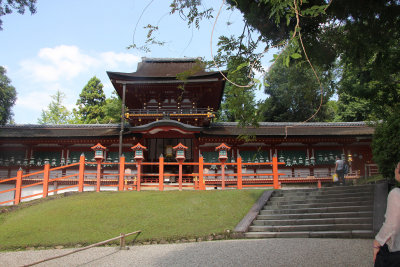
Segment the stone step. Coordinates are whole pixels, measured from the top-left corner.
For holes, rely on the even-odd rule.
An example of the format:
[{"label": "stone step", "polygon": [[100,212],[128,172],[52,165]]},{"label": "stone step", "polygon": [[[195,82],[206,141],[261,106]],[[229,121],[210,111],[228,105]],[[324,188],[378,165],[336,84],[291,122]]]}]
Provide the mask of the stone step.
[{"label": "stone step", "polygon": [[279,214],[259,215],[257,216],[256,220],[287,220],[294,219],[292,220],[304,219],[308,219],[329,218],[348,218],[346,217],[353,218],[372,217],[374,212],[370,211],[355,211],[353,212],[339,212],[333,213],[335,212],[329,213],[315,213],[293,214]]},{"label": "stone step", "polygon": [[268,220],[264,220],[256,219],[253,223],[253,225],[259,226],[263,226],[268,225],[268,226],[291,225],[311,225],[334,224],[371,224],[373,220],[372,217],[358,217],[360,218],[354,217],[355,218],[349,217],[345,217],[347,218],[328,218],[306,219],[288,219]]},{"label": "stone step", "polygon": [[322,194],[316,194],[318,193],[312,194],[303,193],[289,194],[284,194],[286,195],[280,194],[273,194],[272,198],[271,199],[278,197],[282,198],[282,200],[290,201],[305,200],[316,200],[331,198],[337,198],[358,197],[373,197],[374,193],[364,192],[360,192],[356,193],[350,193]]},{"label": "stone step", "polygon": [[249,227],[249,232],[293,232],[316,231],[335,231],[358,230],[372,230],[372,223],[366,224],[332,224],[310,225],[279,225],[275,226],[265,225],[260,226],[258,225],[254,225]]},{"label": "stone step", "polygon": [[371,211],[373,207],[367,206],[348,206],[344,207],[325,207],[313,208],[291,209],[279,209],[261,210],[260,213],[261,215],[276,214],[294,214],[315,213],[320,213],[341,212],[345,212],[366,211]]},{"label": "stone step", "polygon": [[249,232],[245,233],[245,237],[250,238],[365,238],[369,239],[374,237],[374,234],[372,230],[350,230],[346,231],[314,231],[292,232]]},{"label": "stone step", "polygon": [[[290,201],[285,199],[285,197],[273,197],[267,202],[267,206],[277,205],[296,204],[303,204],[310,203],[312,199],[303,198],[300,200],[294,200]],[[320,199],[319,198],[318,203],[322,203],[337,202],[337,203],[342,202],[346,202],[367,201],[373,201],[373,196],[365,196],[363,197],[356,197],[336,198],[326,198]]]},{"label": "stone step", "polygon": [[265,205],[263,209],[266,210],[287,209],[301,209],[310,208],[337,207],[358,206],[371,206],[372,208],[373,203],[374,202],[370,200],[368,201],[347,202],[342,202],[338,203],[334,202],[328,203],[314,203],[298,204],[278,205]]},{"label": "stone step", "polygon": [[369,195],[373,194],[374,190],[351,191],[353,190],[335,191],[324,191],[318,190],[306,191],[302,191],[282,190],[278,190],[274,192],[273,196],[330,196],[343,195],[364,194]]},{"label": "stone step", "polygon": [[362,192],[369,191],[373,192],[374,190],[374,186],[372,185],[361,185],[359,186],[338,186],[326,187],[318,188],[298,189],[285,189],[278,191],[281,192],[289,193],[300,192],[336,192],[334,191],[343,192]]}]

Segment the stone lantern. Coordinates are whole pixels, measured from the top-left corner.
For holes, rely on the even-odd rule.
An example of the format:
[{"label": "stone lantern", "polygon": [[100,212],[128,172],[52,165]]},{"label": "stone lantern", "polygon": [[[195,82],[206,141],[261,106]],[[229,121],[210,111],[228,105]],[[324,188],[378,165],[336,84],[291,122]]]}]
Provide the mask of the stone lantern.
[{"label": "stone lantern", "polygon": [[231,148],[223,143],[217,147],[216,148],[215,150],[219,152],[219,154],[218,158],[221,163],[221,176],[222,182],[221,180],[222,185],[222,189],[225,189],[225,167],[224,165],[227,159],[228,159],[227,152],[227,151],[231,149]]},{"label": "stone lantern", "polygon": [[137,170],[137,178],[136,187],[137,191],[140,191],[141,189],[141,164],[144,159],[144,150],[147,150],[147,148],[139,143],[134,146],[131,147],[131,148],[134,152],[134,158],[136,162]]},{"label": "stone lantern", "polygon": [[189,148],[185,146],[184,145],[180,143],[172,149],[176,151],[176,159],[179,163],[180,160],[184,161],[186,159],[185,155],[185,151]]},{"label": "stone lantern", "polygon": [[104,159],[104,152],[106,149],[106,147],[102,146],[99,142],[98,144],[90,148],[95,152],[94,160],[95,159],[97,163],[96,186],[96,192],[100,192],[101,176],[101,163]]},{"label": "stone lantern", "polygon": [[189,148],[185,146],[184,145],[180,143],[172,149],[176,151],[176,160],[178,161],[179,165],[179,190],[182,191],[182,164],[185,159],[186,159],[185,155],[185,151]]}]

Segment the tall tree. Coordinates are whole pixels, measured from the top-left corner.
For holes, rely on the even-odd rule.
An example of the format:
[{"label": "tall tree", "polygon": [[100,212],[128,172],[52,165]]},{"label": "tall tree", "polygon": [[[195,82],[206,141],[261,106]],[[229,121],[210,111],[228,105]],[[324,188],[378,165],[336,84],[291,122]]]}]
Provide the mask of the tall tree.
[{"label": "tall tree", "polygon": [[39,125],[40,124],[65,124],[70,123],[71,118],[71,114],[68,110],[62,103],[64,98],[65,98],[65,94],[59,90],[57,90],[56,94],[52,96],[51,95],[52,100],[48,106],[46,110],[42,110],[41,116],[38,120]]},{"label": "tall tree", "polygon": [[394,170],[396,165],[400,160],[400,119],[399,112],[400,114],[400,109],[396,110],[398,111],[392,114],[385,120],[377,123],[375,132],[372,144],[373,156],[374,161],[378,164],[380,173],[382,173],[385,177],[394,178]]},{"label": "tall tree", "polygon": [[326,121],[333,120],[332,113],[327,105],[328,100],[333,94],[335,87],[332,77],[332,72],[322,72],[323,74],[320,78],[322,85],[322,92],[319,84],[315,77],[313,72],[305,62],[301,65],[291,65],[287,67],[280,61],[274,65],[265,78],[267,85],[265,88],[265,92],[268,96],[262,107],[263,121],[275,121],[273,122],[285,121],[300,122],[308,119],[316,113],[320,106],[322,93],[322,105],[319,111],[312,120],[315,121]]},{"label": "tall tree", "polygon": [[104,106],[103,105],[103,110],[105,115],[104,119],[101,121],[104,123],[119,123],[121,119],[121,113],[122,101],[116,93],[115,91],[114,91],[111,96],[111,97],[106,99],[106,102]]},{"label": "tall tree", "polygon": [[0,66],[0,125],[3,125],[7,123],[11,122],[13,115],[12,111],[12,107],[15,103],[16,99],[16,95],[17,95],[15,87],[14,88],[11,84],[11,80],[6,76],[6,70],[4,67]]},{"label": "tall tree", "polygon": [[80,117],[81,123],[89,124],[102,123],[105,117],[104,106],[106,102],[106,98],[103,89],[103,85],[99,79],[95,75],[88,82],[85,86],[80,94],[76,104],[78,106],[77,113]]},{"label": "tall tree", "polygon": [[32,14],[36,13],[36,0],[4,0],[6,1],[0,0],[0,30],[2,30],[2,22],[1,17],[7,14],[11,14],[15,9],[18,13],[23,14],[25,13],[25,8],[28,8],[31,13]]}]

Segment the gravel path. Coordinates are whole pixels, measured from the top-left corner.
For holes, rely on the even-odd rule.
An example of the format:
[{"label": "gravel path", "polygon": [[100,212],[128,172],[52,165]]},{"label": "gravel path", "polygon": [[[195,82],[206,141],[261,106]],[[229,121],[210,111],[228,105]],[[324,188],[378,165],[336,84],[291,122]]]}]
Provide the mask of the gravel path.
[{"label": "gravel path", "polygon": [[[36,266],[119,266],[283,266],[287,267],[294,266],[347,266],[372,266],[372,240],[344,239],[296,239],[266,239],[214,241],[203,242],[159,245],[149,245],[133,246],[128,250],[118,250],[114,247],[97,247],[61,258],[49,261]],[[0,252],[0,266],[19,266],[69,252],[74,249],[60,249],[58,250],[43,250],[12,252]]]}]

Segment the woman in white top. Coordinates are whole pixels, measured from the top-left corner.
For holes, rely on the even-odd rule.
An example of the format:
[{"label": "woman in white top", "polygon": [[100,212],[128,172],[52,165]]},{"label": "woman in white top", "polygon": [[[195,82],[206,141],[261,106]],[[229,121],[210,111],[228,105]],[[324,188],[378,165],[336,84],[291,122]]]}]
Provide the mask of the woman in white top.
[{"label": "woman in white top", "polygon": [[[400,266],[400,188],[395,188],[388,194],[387,207],[385,217],[385,221],[380,230],[376,236],[373,243],[374,259],[375,266]],[[395,179],[400,183],[400,161],[395,170]],[[382,261],[386,259],[388,261]]]}]

